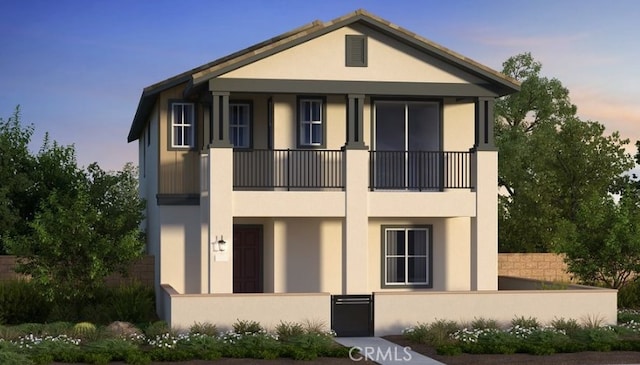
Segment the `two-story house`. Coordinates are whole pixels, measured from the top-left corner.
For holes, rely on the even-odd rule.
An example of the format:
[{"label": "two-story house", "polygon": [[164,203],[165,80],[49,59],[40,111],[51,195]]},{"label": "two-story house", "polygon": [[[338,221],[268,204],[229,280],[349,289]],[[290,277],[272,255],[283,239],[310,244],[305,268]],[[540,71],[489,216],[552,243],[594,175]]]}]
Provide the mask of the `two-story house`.
[{"label": "two-story house", "polygon": [[[476,293],[497,291],[497,154],[493,134],[493,100],[520,90],[517,81],[360,9],[333,21],[312,23],[144,88],[127,140],[139,142],[140,192],[147,202],[146,229],[149,253],[155,255],[159,314],[173,325],[187,326],[195,321],[209,321],[226,327],[239,318],[257,320],[268,326],[282,320],[323,320],[343,334],[358,334],[365,333],[389,334],[425,318],[419,313],[461,319],[476,298],[435,297],[435,293]],[[500,305],[490,303],[483,306],[500,313]]]}]

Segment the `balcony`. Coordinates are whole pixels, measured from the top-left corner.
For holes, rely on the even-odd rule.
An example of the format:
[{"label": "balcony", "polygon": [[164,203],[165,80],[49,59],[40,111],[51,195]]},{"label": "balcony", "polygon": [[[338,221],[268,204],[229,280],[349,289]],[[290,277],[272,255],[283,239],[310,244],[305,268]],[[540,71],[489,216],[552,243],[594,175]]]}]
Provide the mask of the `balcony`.
[{"label": "balcony", "polygon": [[282,149],[278,150],[234,150],[233,155],[233,190],[260,190],[264,189],[291,190],[343,190],[345,185],[344,172],[344,151],[338,150],[301,150]]},{"label": "balcony", "polygon": [[[303,150],[282,149],[278,150],[233,150],[233,190],[343,190],[345,186],[345,150]],[[415,151],[370,151],[369,166],[369,190],[441,191],[445,189],[471,189],[470,164],[471,152]]]},{"label": "balcony", "polygon": [[370,181],[369,186],[370,190],[398,190],[421,191],[440,191],[444,189],[471,189],[470,168],[470,152],[419,151],[370,151],[369,167],[370,175]]}]

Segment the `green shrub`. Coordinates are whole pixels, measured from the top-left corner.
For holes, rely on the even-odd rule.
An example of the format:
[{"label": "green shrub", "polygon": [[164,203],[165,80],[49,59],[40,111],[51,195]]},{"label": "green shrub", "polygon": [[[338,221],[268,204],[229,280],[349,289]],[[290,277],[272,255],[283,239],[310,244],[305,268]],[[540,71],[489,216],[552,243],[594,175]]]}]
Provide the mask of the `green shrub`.
[{"label": "green shrub", "polygon": [[145,335],[150,338],[169,333],[171,332],[171,329],[167,323],[168,322],[162,321],[156,321],[147,326],[144,331]]},{"label": "green shrub", "polygon": [[[149,365],[151,362],[151,358],[145,353],[139,350],[138,351],[130,352],[127,356],[125,360],[126,363],[132,365]],[[206,360],[211,360],[209,359],[203,359]]]},{"label": "green shrub", "polygon": [[616,346],[618,339],[616,332],[612,328],[604,327],[597,328],[593,327],[594,328],[584,328],[577,332],[574,338],[582,343],[586,350],[594,351],[607,352],[613,350]]},{"label": "green shrub", "polygon": [[124,361],[130,354],[138,351],[138,346],[127,340],[116,338],[112,338],[108,339],[104,339],[92,342],[86,345],[86,350],[88,353],[108,355],[112,361]]},{"label": "green shrub", "polygon": [[471,323],[471,327],[474,329],[499,329],[499,326],[497,321],[493,319],[486,319],[481,317],[479,318],[474,318],[474,319]]},{"label": "green shrub", "polygon": [[536,318],[530,317],[525,318],[524,316],[519,316],[521,317],[516,317],[511,320],[511,325],[514,327],[518,326],[524,328],[539,328],[540,324]]},{"label": "green shrub", "polygon": [[640,312],[636,310],[627,309],[623,309],[618,311],[617,318],[618,323],[627,323],[633,321],[633,322],[640,323]]},{"label": "green shrub", "polygon": [[135,323],[142,323],[151,321],[157,318],[155,311],[155,294],[153,288],[137,283],[133,283],[113,288],[107,289],[108,297],[106,304],[100,307],[104,309],[107,322],[120,321]]},{"label": "green shrub", "polygon": [[47,319],[51,310],[51,306],[41,294],[37,287],[33,283],[23,280],[11,280],[13,281],[0,282],[0,316],[5,324],[18,324],[28,322],[45,322]]},{"label": "green shrub", "polygon": [[107,365],[111,362],[111,358],[108,354],[102,353],[98,353],[88,352],[90,353],[85,353],[83,358],[83,362],[90,364],[99,365]]},{"label": "green shrub", "polygon": [[259,322],[246,320],[237,320],[232,326],[235,333],[241,334],[252,333],[258,333],[264,331],[264,329]]},{"label": "green shrub", "polygon": [[322,321],[316,320],[309,320],[307,319],[303,321],[302,325],[306,333],[322,334],[326,334],[328,332],[326,324]]},{"label": "green shrub", "polygon": [[8,351],[0,350],[0,364],[7,365],[30,365],[35,364],[26,355],[18,353],[12,351]]},{"label": "green shrub", "polygon": [[210,360],[208,361],[219,359],[222,355],[222,346],[217,337],[199,333],[192,333],[186,338],[178,340],[177,347],[190,353],[195,358],[203,360]]},{"label": "green shrub", "polygon": [[208,322],[202,323],[196,322],[190,327],[189,332],[191,334],[200,334],[210,336],[216,336],[220,333],[219,332],[216,325],[215,324],[207,323]]},{"label": "green shrub", "polygon": [[410,340],[417,343],[429,344],[433,346],[441,346],[451,342],[451,335],[459,329],[458,325],[454,321],[444,320],[438,320],[429,324],[419,324],[414,327],[404,331],[404,335]]},{"label": "green shrub", "polygon": [[89,322],[80,322],[73,326],[72,331],[73,334],[78,337],[83,338],[89,338],[94,335],[97,331],[97,327],[93,324]]},{"label": "green shrub", "polygon": [[188,351],[184,349],[174,348],[154,348],[149,351],[149,355],[152,361],[171,361],[176,362],[194,360],[193,355]]},{"label": "green shrub", "polygon": [[596,314],[597,315],[587,315],[582,318],[582,323],[583,327],[590,329],[596,329],[602,327],[604,324],[604,318]]},{"label": "green shrub", "polygon": [[305,333],[305,329],[301,324],[297,323],[289,322],[285,322],[281,321],[275,328],[275,331],[277,335],[279,340],[283,342],[286,342],[292,339]]},{"label": "green shrub", "polygon": [[556,318],[550,323],[552,327],[557,330],[564,331],[567,335],[571,336],[571,335],[576,333],[581,327],[575,319]]},{"label": "green shrub", "polygon": [[443,345],[436,348],[436,352],[438,355],[445,356],[455,356],[460,355],[462,354],[462,350],[460,346],[456,345]]},{"label": "green shrub", "polygon": [[640,281],[636,280],[627,283],[618,289],[618,294],[617,299],[619,308],[627,308],[640,309]]},{"label": "green shrub", "polygon": [[45,324],[42,330],[44,334],[52,336],[67,335],[73,335],[73,330],[74,324],[70,322],[57,321],[59,322],[56,322]]},{"label": "green shrub", "polygon": [[221,348],[223,357],[240,358],[273,359],[279,358],[282,348],[274,336],[267,333],[262,329],[258,332],[252,332],[246,331],[242,333],[234,332],[229,332],[221,336]]}]

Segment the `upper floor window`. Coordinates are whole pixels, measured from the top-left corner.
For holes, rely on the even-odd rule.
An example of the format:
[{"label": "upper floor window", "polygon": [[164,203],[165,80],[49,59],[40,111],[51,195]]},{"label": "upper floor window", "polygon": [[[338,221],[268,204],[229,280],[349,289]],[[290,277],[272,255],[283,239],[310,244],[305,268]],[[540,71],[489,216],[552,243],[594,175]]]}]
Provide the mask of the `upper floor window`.
[{"label": "upper floor window", "polygon": [[383,286],[388,287],[431,287],[431,273],[432,259],[431,254],[432,250],[431,246],[430,227],[383,227],[383,234],[384,238],[383,247],[383,267],[384,277]]},{"label": "upper floor window", "polygon": [[324,99],[320,98],[300,98],[298,108],[298,123],[299,145],[302,147],[324,147],[326,143],[324,133],[325,135],[325,112]]},{"label": "upper floor window", "polygon": [[171,145],[172,148],[195,148],[195,107],[193,103],[187,103],[177,102],[171,104],[171,134],[172,132]]},{"label": "upper floor window", "polygon": [[229,122],[231,143],[237,148],[251,148],[251,105],[248,103],[230,103]]}]

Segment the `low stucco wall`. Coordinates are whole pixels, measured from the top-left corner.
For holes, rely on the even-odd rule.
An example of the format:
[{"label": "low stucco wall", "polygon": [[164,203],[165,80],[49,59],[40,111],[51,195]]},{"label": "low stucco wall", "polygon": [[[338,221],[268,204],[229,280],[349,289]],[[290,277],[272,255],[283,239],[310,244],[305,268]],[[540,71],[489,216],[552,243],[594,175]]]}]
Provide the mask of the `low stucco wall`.
[{"label": "low stucco wall", "polygon": [[615,324],[617,320],[617,290],[591,288],[571,290],[539,290],[456,292],[431,292],[375,293],[374,323],[376,336],[381,336],[401,333],[404,329],[420,323],[428,323],[441,319],[452,320],[458,322],[468,322],[476,318],[494,319],[505,324],[517,316],[533,317],[546,324],[557,318],[574,319],[581,322],[589,318],[600,318],[606,324]]},{"label": "low stucco wall", "polygon": [[282,321],[296,322],[300,323],[307,321],[323,323],[329,328],[331,322],[330,293],[285,293],[271,294],[267,293],[255,294],[203,294],[199,295],[187,294],[178,294],[171,286],[164,284],[162,288],[163,312],[165,320],[174,328],[187,328],[196,322],[207,322],[215,324],[222,330],[230,329],[237,320],[250,320],[259,322],[265,328],[272,329]]}]

